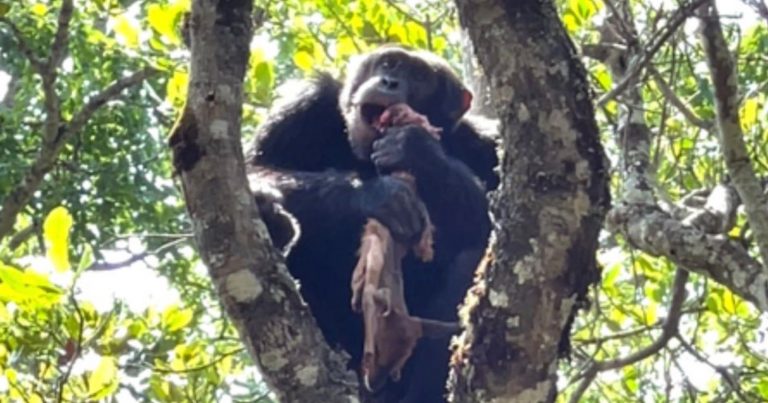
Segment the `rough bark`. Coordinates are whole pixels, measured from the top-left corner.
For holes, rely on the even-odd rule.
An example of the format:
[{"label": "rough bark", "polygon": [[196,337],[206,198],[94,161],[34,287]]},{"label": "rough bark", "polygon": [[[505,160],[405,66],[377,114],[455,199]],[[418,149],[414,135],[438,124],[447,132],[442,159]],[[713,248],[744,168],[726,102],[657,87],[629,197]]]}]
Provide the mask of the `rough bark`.
[{"label": "rough bark", "polygon": [[294,281],[271,242],[247,185],[241,142],[241,120],[244,75],[249,57],[249,45],[252,35],[252,0],[194,0],[192,6],[190,29],[192,59],[188,98],[182,116],[171,134],[170,143],[174,152],[174,164],[180,177],[198,248],[229,316],[234,323],[265,380],[282,402],[357,402],[357,387],[354,374],[345,370],[345,360],[327,346],[308,308],[301,299]]},{"label": "rough bark", "polygon": [[605,157],[600,143],[584,70],[551,2],[544,0],[456,0],[462,25],[469,30],[479,61],[489,81],[497,113],[502,122],[503,152],[500,187],[493,197],[492,208],[496,223],[489,253],[480,267],[476,281],[462,309],[461,317],[466,330],[458,340],[452,363],[450,387],[454,402],[526,402],[553,401],[556,395],[557,353],[568,349],[568,329],[576,308],[584,301],[587,289],[599,276],[595,261],[597,238],[609,200]]}]

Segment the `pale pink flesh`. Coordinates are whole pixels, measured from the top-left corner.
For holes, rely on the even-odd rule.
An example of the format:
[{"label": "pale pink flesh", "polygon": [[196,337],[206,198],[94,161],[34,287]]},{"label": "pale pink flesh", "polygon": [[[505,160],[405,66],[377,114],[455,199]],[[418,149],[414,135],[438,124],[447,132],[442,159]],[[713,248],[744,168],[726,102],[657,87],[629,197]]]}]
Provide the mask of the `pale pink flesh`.
[{"label": "pale pink flesh", "polygon": [[427,117],[414,111],[411,107],[404,103],[399,103],[388,107],[372,125],[377,129],[382,130],[388,127],[399,127],[411,124],[421,126],[439,140],[442,130],[431,125]]}]

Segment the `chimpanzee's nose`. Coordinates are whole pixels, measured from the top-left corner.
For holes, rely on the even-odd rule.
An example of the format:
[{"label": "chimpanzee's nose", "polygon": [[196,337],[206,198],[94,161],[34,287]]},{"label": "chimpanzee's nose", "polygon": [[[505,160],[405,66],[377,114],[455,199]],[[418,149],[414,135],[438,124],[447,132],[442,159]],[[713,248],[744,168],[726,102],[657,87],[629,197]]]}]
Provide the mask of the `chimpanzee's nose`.
[{"label": "chimpanzee's nose", "polygon": [[380,80],[380,87],[385,90],[390,91],[394,91],[398,89],[399,85],[399,81],[398,79],[386,76],[382,76]]}]

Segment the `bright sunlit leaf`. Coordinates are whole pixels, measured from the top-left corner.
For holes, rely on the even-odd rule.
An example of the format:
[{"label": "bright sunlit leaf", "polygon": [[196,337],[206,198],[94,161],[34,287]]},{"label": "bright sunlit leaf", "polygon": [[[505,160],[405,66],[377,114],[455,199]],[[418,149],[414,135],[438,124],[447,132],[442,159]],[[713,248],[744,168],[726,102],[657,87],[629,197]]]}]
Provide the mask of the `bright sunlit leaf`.
[{"label": "bright sunlit leaf", "polygon": [[174,45],[178,45],[181,41],[177,32],[177,23],[179,19],[179,14],[181,10],[175,7],[165,6],[157,4],[152,4],[147,9],[147,19],[151,27],[155,30],[164,38]]},{"label": "bright sunlit leaf", "polygon": [[729,289],[724,289],[722,298],[723,308],[727,314],[734,314],[736,311],[736,305],[735,307],[736,302],[733,294]]},{"label": "bright sunlit leaf", "polygon": [[57,207],[50,212],[43,225],[44,237],[48,244],[47,256],[52,263],[56,270],[62,272],[68,270],[70,267],[68,252],[69,246],[69,233],[73,223],[72,217],[66,208],[62,207]]},{"label": "bright sunlit leaf", "polygon": [[15,267],[0,264],[0,302],[4,303],[11,302],[24,309],[28,307],[35,308],[41,308],[48,307],[58,302],[63,294],[63,291],[57,286],[50,282],[49,278],[30,269],[23,270]]},{"label": "bright sunlit leaf", "polygon": [[186,71],[176,70],[171,78],[167,82],[166,92],[167,96],[166,101],[174,105],[178,105],[183,104],[186,98],[189,76]]},{"label": "bright sunlit leaf", "polygon": [[101,358],[98,366],[88,377],[88,389],[89,397],[93,400],[97,400],[102,399],[114,393],[118,386],[118,369],[116,360],[114,357],[106,356]]},{"label": "bright sunlit leaf", "polygon": [[139,30],[125,14],[121,14],[115,18],[114,30],[118,37],[128,46],[134,48],[138,46],[139,42]]},{"label": "bright sunlit leaf", "polygon": [[743,104],[740,112],[741,124],[743,131],[748,132],[757,122],[758,118],[759,102],[757,98],[753,97],[746,100]]},{"label": "bright sunlit leaf", "polygon": [[40,3],[36,3],[29,9],[33,12],[32,13],[38,16],[43,16],[47,13],[48,9],[48,7],[44,4]]},{"label": "bright sunlit leaf", "polygon": [[573,13],[565,13],[562,18],[563,23],[569,33],[573,34],[578,30],[580,26],[579,22]]},{"label": "bright sunlit leaf", "polygon": [[190,309],[182,309],[176,306],[171,306],[162,313],[162,320],[163,326],[172,332],[181,329],[190,323],[193,317],[193,311]]},{"label": "bright sunlit leaf", "polygon": [[293,56],[293,60],[297,67],[298,67],[303,71],[307,72],[313,70],[314,65],[314,61],[312,55],[305,51],[299,51]]}]

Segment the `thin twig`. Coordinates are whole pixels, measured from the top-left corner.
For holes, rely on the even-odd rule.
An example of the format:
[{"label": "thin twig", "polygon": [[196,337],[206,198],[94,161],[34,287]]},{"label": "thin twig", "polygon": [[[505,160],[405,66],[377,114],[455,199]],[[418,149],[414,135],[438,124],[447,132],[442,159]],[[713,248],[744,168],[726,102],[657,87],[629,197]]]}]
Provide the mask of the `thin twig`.
[{"label": "thin twig", "polygon": [[170,249],[187,241],[187,238],[179,238],[164,244],[152,250],[133,255],[127,259],[116,263],[96,262],[91,265],[86,269],[89,271],[105,271],[114,270],[126,267],[143,260],[150,256],[157,255],[166,250]]},{"label": "thin twig", "polygon": [[763,0],[741,0],[750,7],[768,23],[768,7]]},{"label": "thin twig", "polygon": [[132,74],[116,81],[90,99],[81,108],[79,112],[75,113],[67,128],[67,132],[66,136],[69,136],[80,131],[96,111],[102,106],[108,102],[117,98],[124,90],[138,85],[159,73],[158,71],[151,67],[147,67]]},{"label": "thin twig", "polygon": [[651,66],[648,69],[656,85],[668,101],[677,108],[680,113],[692,124],[705,130],[710,130],[713,126],[713,122],[704,120],[698,117],[675,92],[663,78],[655,67]]},{"label": "thin twig", "polygon": [[[70,138],[81,130],[96,111],[109,101],[116,98],[126,89],[137,85],[158,72],[151,68],[146,68],[138,72],[115,82],[90,99],[74,116],[69,125],[59,125],[58,106],[53,107],[57,110],[53,115],[51,110],[47,110],[49,120],[46,126],[54,126],[46,129],[53,133],[46,133],[42,146],[36,158],[18,186],[16,186],[6,198],[0,211],[0,241],[12,231],[17,215],[27,204],[47,173],[51,170],[64,146]],[[52,89],[54,83],[49,83]],[[50,102],[55,105],[59,102]],[[55,94],[50,96],[58,98]],[[44,87],[47,81],[44,79]]]},{"label": "thin twig", "polygon": [[655,38],[650,41],[651,45],[647,48],[636,62],[631,64],[628,70],[619,84],[599,98],[596,102],[597,106],[601,106],[614,98],[624,91],[635,80],[637,76],[652,60],[655,55],[668,40],[696,9],[709,0],[696,0],[683,6],[670,18],[670,22],[666,25],[664,30],[659,33]]},{"label": "thin twig", "polygon": [[50,56],[46,64],[46,67],[49,74],[55,74],[56,69],[58,68],[67,53],[69,38],[69,28],[74,8],[73,5],[73,0],[62,0],[62,4],[58,18],[58,25],[54,40],[50,50]]},{"label": "thin twig", "polygon": [[677,334],[676,338],[687,352],[695,357],[699,361],[705,364],[714,370],[721,376],[736,394],[742,402],[758,401],[753,398],[750,399],[745,396],[743,391],[742,391],[738,381],[732,374],[723,367],[715,365],[699,352],[689,343]]},{"label": "thin twig", "polygon": [[75,290],[74,283],[70,290],[70,301],[74,307],[77,318],[78,326],[77,343],[76,341],[75,350],[70,360],[64,373],[59,377],[58,381],[57,402],[63,402],[64,389],[70,377],[76,362],[82,353],[83,347],[83,337],[85,324],[85,320],[83,314],[74,294]]},{"label": "thin twig", "polygon": [[9,29],[16,42],[19,49],[32,66],[37,73],[42,75],[46,70],[45,64],[35,53],[28,40],[19,28],[11,21],[5,17],[0,17],[0,23],[5,24]]},{"label": "thin twig", "polygon": [[151,371],[163,374],[180,374],[200,371],[214,366],[223,360],[228,357],[245,351],[245,348],[237,348],[237,349],[224,353],[211,361],[200,365],[179,370],[164,368],[154,366],[152,367],[133,365],[128,365],[124,368],[150,369]]},{"label": "thin twig", "polygon": [[675,275],[674,282],[672,288],[673,292],[669,308],[669,313],[662,327],[662,331],[658,338],[648,346],[625,357],[607,361],[595,361],[584,371],[577,378],[582,378],[582,381],[577,388],[570,400],[572,402],[578,402],[594,380],[597,373],[620,368],[636,363],[649,357],[657,353],[666,346],[670,339],[676,335],[682,314],[682,309],[686,295],[685,288],[689,275],[688,271],[681,269],[677,269]]}]

